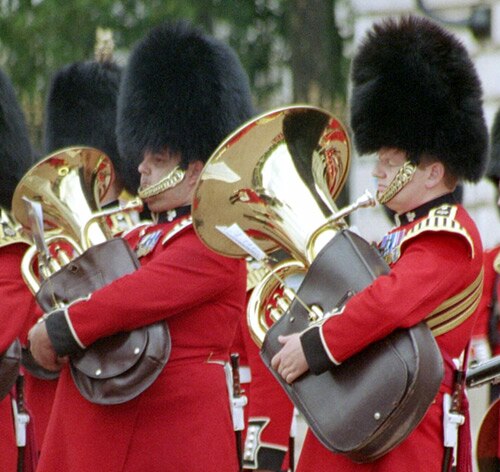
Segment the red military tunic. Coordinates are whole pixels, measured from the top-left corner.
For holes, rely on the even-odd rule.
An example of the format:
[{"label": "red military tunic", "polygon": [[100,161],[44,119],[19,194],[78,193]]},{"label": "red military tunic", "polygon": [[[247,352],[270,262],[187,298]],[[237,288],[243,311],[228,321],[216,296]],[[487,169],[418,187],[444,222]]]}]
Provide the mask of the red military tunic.
[{"label": "red military tunic", "polygon": [[[241,314],[240,324],[234,344],[233,349],[240,353],[243,372],[241,379],[248,378],[243,367],[248,365],[251,375],[248,383],[241,383],[248,400],[245,410],[245,423],[243,457],[243,468],[247,470],[264,469],[275,470],[288,469],[289,461],[288,451],[293,415],[293,405],[282,388],[264,364],[260,356],[260,349],[256,342],[252,339],[247,318],[247,308]],[[268,268],[254,261],[247,262],[247,300],[249,300],[253,290],[269,272]],[[272,322],[270,317],[267,321],[269,326]]]},{"label": "red military tunic", "polygon": [[245,468],[251,469],[288,470],[288,451],[293,415],[293,405],[285,392],[265,365],[260,356],[260,350],[256,343],[252,340],[247,326],[245,326],[244,336],[247,355],[252,374],[252,379],[249,392],[248,416],[248,422],[243,461]]},{"label": "red military tunic", "polygon": [[[28,321],[35,304],[34,299],[23,280],[20,268],[23,255],[27,248],[27,244],[18,243],[0,247],[1,268],[0,275],[0,293],[1,307],[0,316],[2,329],[0,331],[0,353],[4,352],[14,340],[20,336],[24,326]],[[0,471],[11,472],[17,471],[17,448],[15,440],[11,396],[7,395],[0,403]]]},{"label": "red military tunic", "polygon": [[[495,297],[498,304],[498,288],[499,280],[494,265],[496,259],[500,252],[500,246],[497,246],[484,252],[484,277],[483,294],[478,309],[477,321],[474,328],[473,335],[474,337],[488,340],[490,319],[492,312],[492,304]],[[493,350],[492,354],[496,355],[500,353],[500,345],[498,346],[492,346]],[[494,291],[496,291],[496,296],[494,297]]]},{"label": "red military tunic", "polygon": [[[477,339],[489,340],[490,318],[493,313],[493,303],[499,304],[498,296],[500,287],[500,281],[495,267],[495,263],[500,251],[499,245],[484,252],[484,281],[483,292],[480,304],[478,308],[478,315],[476,324],[474,328],[473,336]],[[495,407],[489,408],[483,417],[478,439],[477,451],[478,461],[485,459],[480,455],[485,453],[485,446],[490,446],[497,438],[497,444],[495,448],[486,447],[488,453],[487,457],[491,454],[496,457],[500,458],[500,421],[496,427],[497,430],[495,435],[489,437],[485,444],[479,444],[480,441],[485,442],[485,437],[483,431],[484,428],[489,431],[490,424],[497,416],[498,403]],[[490,403],[493,403],[498,397],[498,385],[490,385]],[[491,347],[491,354],[495,356],[500,354],[500,343],[494,344]],[[500,336],[499,327],[497,325],[497,336]]]},{"label": "red military tunic", "polygon": [[90,300],[75,304],[69,308],[69,318],[75,334],[85,347],[98,339],[123,330],[129,330],[161,320],[168,322],[172,343],[170,359],[160,375],[149,388],[136,398],[123,404],[107,406],[92,404],[83,398],[74,385],[67,366],[61,374],[37,472],[93,472],[144,471],[153,472],[202,470],[208,472],[234,472],[237,468],[235,441],[223,362],[228,360],[229,350],[245,300],[246,269],[242,261],[217,255],[204,246],[190,226],[163,244],[161,240],[179,224],[178,220],[148,226],[144,233],[139,229],[134,230],[126,237],[134,248],[140,239],[156,232],[158,242],[141,259],[142,267],[134,273],[117,280],[93,294]]},{"label": "red military tunic", "polygon": [[[390,273],[379,277],[367,288],[349,300],[342,315],[329,317],[319,329],[324,340],[320,347],[332,362],[341,362],[360,351],[374,341],[384,338],[397,328],[411,327],[423,320],[445,301],[467,289],[480,277],[482,266],[482,248],[479,233],[471,218],[461,206],[445,205],[429,214],[430,218],[426,220],[429,204],[415,211],[416,219],[392,230],[383,240],[380,247],[391,268]],[[432,472],[440,472],[444,453],[443,444],[442,406],[443,392],[449,392],[449,386],[443,384],[441,389],[419,426],[396,448],[372,463],[358,464],[343,456],[330,452],[308,431],[297,470],[301,472],[335,470],[345,472],[356,471],[385,472],[409,470]],[[439,348],[453,358],[458,358],[467,346],[476,317],[472,314],[457,326],[436,338]],[[446,224],[436,224],[439,216],[447,214]],[[366,392],[368,402],[370,392]]]},{"label": "red military tunic", "polygon": [[[35,441],[34,441],[39,453],[41,448],[49,420],[57,386],[57,379],[47,379],[38,377],[26,369],[24,369],[25,385],[25,397],[32,419],[32,426],[34,427]],[[106,221],[113,235],[117,236],[127,229],[129,229],[136,225],[138,218],[135,213],[118,212],[106,217]],[[61,249],[68,259],[72,259],[76,257],[73,247],[65,242],[57,241],[57,243],[49,246],[52,256],[57,260],[56,246]],[[21,336],[21,340],[25,346],[29,329],[43,314],[40,307],[36,306],[26,330]],[[36,271],[37,260],[33,262]],[[107,207],[109,209],[112,204],[111,202]]]},{"label": "red military tunic", "polygon": [[[49,380],[37,378],[25,368],[23,370],[24,375],[25,395],[26,402],[28,406],[34,433],[34,444],[37,449],[37,454],[40,453],[45,433],[48,423],[57,385],[57,379]],[[29,324],[27,328],[20,338],[24,345],[26,345],[27,334],[30,328],[43,313],[37,305],[31,314]]]}]

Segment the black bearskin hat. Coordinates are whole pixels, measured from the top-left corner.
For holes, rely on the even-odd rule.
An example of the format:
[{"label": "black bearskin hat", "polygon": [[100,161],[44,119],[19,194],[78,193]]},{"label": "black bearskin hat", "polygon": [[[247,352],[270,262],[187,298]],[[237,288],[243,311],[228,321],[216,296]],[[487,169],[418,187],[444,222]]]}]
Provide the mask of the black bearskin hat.
[{"label": "black bearskin hat", "polygon": [[362,43],[352,63],[351,125],[354,135],[354,144],[360,154],[376,152],[383,147],[393,147],[406,151],[410,159],[418,163],[422,154],[429,154],[440,160],[451,173],[460,179],[476,182],[481,178],[485,170],[487,160],[488,134],[482,108],[482,88],[474,66],[465,48],[457,38],[431,20],[414,16],[398,19],[388,19],[374,26]]},{"label": "black bearskin hat", "polygon": [[18,102],[14,88],[9,78],[4,72],[0,70],[0,186],[0,205],[6,210],[10,211],[12,198],[15,189],[18,183],[27,171],[34,163],[36,158],[30,141],[29,134],[24,115]]},{"label": "black bearskin hat", "polygon": [[134,172],[138,176],[137,168],[145,151],[162,152],[166,149],[181,153],[182,167],[195,160],[206,161],[224,138],[254,114],[248,78],[236,54],[228,45],[202,32],[184,21],[170,23],[163,23],[149,32],[133,49],[122,80],[118,104],[118,121],[117,130],[119,151],[129,164],[133,163],[128,176]]},{"label": "black bearskin hat", "polygon": [[[48,154],[62,148],[74,146],[89,146],[101,150],[111,159],[120,180],[122,175],[126,171],[123,167],[118,150],[116,139],[116,120],[117,100],[121,75],[121,68],[115,63],[110,60],[102,62],[94,61],[76,62],[65,66],[56,73],[52,80],[46,105],[44,152]],[[137,189],[127,189],[133,192]]]},{"label": "black bearskin hat", "polygon": [[493,123],[491,131],[490,159],[488,165],[486,174],[487,178],[497,185],[500,179],[500,108],[496,114]]}]

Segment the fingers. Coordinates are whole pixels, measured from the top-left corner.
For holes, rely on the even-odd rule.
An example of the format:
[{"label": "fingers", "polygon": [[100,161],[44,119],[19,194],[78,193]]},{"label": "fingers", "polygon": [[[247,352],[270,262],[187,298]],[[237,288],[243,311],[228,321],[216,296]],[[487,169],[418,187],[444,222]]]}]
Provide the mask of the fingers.
[{"label": "fingers", "polygon": [[274,356],[271,362],[272,368],[288,383],[292,383],[297,377],[294,373],[291,366],[287,365],[286,361],[283,359],[283,355],[281,351]]},{"label": "fingers", "polygon": [[284,377],[283,377],[285,381],[289,384],[291,384],[295,381],[298,376],[296,374],[290,373],[289,374]]},{"label": "fingers", "polygon": [[280,357],[281,352],[280,350],[272,359],[271,362],[271,366],[274,370],[278,371],[281,361],[281,355]]}]

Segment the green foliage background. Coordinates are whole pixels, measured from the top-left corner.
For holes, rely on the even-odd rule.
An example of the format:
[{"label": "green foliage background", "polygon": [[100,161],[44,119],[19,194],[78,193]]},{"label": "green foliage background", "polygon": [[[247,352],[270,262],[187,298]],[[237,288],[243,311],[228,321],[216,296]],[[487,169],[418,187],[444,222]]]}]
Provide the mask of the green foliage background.
[{"label": "green foliage background", "polygon": [[[12,79],[26,114],[35,147],[39,147],[42,137],[43,111],[46,92],[52,74],[68,62],[93,59],[96,27],[104,27],[113,29],[117,61],[125,63],[129,50],[150,28],[167,19],[186,18],[201,26],[207,31],[227,41],[236,49],[250,77],[256,105],[262,110],[292,102],[305,102],[335,109],[342,115],[345,96],[347,66],[342,51],[342,39],[335,23],[334,12],[336,0],[148,0],[1,0],[0,5],[0,65]],[[283,95],[283,88],[288,83],[292,83],[291,93]]]}]

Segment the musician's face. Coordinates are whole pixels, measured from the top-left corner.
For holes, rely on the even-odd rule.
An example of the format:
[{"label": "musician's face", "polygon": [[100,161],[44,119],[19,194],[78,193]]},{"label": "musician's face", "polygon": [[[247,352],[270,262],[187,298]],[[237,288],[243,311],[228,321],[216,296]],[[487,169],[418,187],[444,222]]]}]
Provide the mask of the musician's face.
[{"label": "musician's face", "polygon": [[[423,165],[419,165],[413,175],[412,179],[391,199],[385,205],[400,215],[419,206],[429,198],[426,192],[426,184],[425,180],[427,176],[426,167]],[[405,152],[395,148],[382,148],[378,154],[378,161],[372,174],[377,180],[377,193],[383,193],[389,186],[403,165],[407,160],[407,155]]]},{"label": "musician's face", "polygon": [[[183,206],[190,205],[192,200],[194,189],[200,172],[203,167],[203,162],[197,161],[188,165],[183,179],[173,187],[144,200],[151,212],[158,213]],[[142,188],[151,186],[157,183],[174,169],[179,164],[181,160],[180,156],[166,151],[161,153],[146,152],[142,161],[138,168],[141,175],[140,183]]]}]

